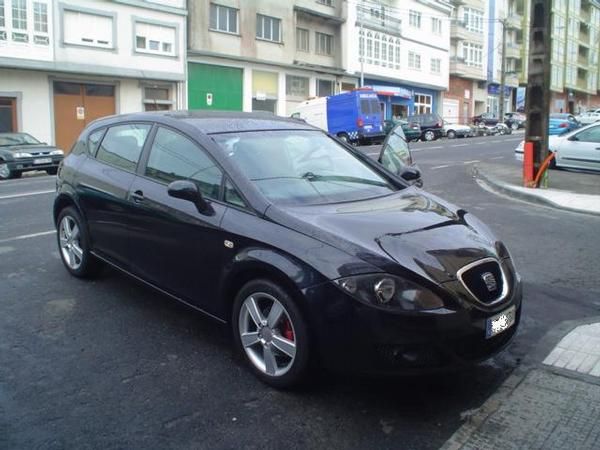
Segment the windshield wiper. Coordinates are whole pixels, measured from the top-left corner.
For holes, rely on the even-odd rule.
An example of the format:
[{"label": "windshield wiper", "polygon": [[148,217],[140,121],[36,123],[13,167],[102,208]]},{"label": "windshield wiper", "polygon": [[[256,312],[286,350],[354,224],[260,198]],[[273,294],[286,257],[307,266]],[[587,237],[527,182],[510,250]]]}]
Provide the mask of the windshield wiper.
[{"label": "windshield wiper", "polygon": [[351,183],[364,184],[381,187],[389,187],[386,183],[373,180],[356,177],[335,175],[319,175],[309,171],[305,173],[302,177],[304,179],[311,182],[318,181],[323,181],[325,182],[329,181],[334,182],[347,182]]}]

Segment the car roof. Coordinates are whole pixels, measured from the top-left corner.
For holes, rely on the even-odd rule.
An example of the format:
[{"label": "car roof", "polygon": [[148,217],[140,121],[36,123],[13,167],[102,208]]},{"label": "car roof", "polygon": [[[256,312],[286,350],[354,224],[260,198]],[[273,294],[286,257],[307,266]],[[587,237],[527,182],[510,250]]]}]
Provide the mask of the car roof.
[{"label": "car roof", "polygon": [[174,121],[182,121],[196,128],[204,134],[212,134],[236,132],[272,130],[319,130],[302,120],[278,116],[267,112],[254,112],[250,113],[225,111],[213,111],[182,110],[178,111],[143,112],[109,116],[94,122],[109,125],[123,121],[150,120],[160,123],[168,124]]}]

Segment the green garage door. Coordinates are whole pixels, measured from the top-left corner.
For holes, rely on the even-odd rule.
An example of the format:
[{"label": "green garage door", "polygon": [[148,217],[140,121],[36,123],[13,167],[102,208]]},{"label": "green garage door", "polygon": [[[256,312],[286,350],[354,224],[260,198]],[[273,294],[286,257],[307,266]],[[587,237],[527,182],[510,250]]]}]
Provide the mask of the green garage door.
[{"label": "green garage door", "polygon": [[225,110],[242,111],[242,96],[243,74],[242,69],[196,63],[188,63],[188,109],[204,109]]}]

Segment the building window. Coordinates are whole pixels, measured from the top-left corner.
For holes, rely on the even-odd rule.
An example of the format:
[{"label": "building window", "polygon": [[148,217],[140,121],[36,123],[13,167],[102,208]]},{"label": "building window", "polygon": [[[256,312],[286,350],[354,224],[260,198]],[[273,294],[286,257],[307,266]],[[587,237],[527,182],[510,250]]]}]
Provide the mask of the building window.
[{"label": "building window", "polygon": [[5,28],[5,17],[4,0],[0,0],[0,28]]},{"label": "building window", "polygon": [[173,56],[175,55],[176,28],[172,27],[140,22],[135,22],[136,52],[159,54]]},{"label": "building window", "polygon": [[421,58],[420,54],[413,52],[409,52],[408,57],[408,67],[413,69],[420,70],[421,68]]},{"label": "building window", "polygon": [[374,50],[373,54],[374,62],[375,66],[380,64],[380,45],[379,34],[375,34],[374,39]]},{"label": "building window", "polygon": [[317,82],[317,95],[318,97],[322,97],[329,96],[334,94],[334,83],[332,80],[328,80],[318,79]]},{"label": "building window", "polygon": [[441,72],[441,59],[437,58],[432,58],[431,61],[431,73],[438,74],[442,73]]},{"label": "building window", "polygon": [[409,12],[409,25],[413,27],[420,28],[421,26],[421,13],[417,11],[411,10]]},{"label": "building window", "polygon": [[64,43],[69,44],[106,48],[113,48],[113,26],[114,28],[113,18],[109,16],[99,15],[69,10],[65,10],[63,19]]},{"label": "building window", "polygon": [[296,49],[299,51],[308,52],[310,51],[309,40],[309,30],[301,28],[296,28]]},{"label": "building window", "polygon": [[20,30],[27,30],[27,13],[26,0],[12,0],[12,25],[13,29]]},{"label": "building window", "polygon": [[317,3],[332,7],[334,6],[334,1],[332,0],[317,0]]},{"label": "building window", "polygon": [[149,111],[172,110],[174,102],[171,100],[170,89],[169,87],[152,86],[153,87],[145,87],[143,93],[143,102],[145,111]]},{"label": "building window", "polygon": [[483,12],[472,8],[464,8],[463,13],[464,27],[469,31],[475,32],[481,34],[483,33]]},{"label": "building window", "polygon": [[432,95],[420,94],[416,93],[414,97],[414,104],[415,114],[428,114],[432,112]]},{"label": "building window", "polygon": [[333,54],[333,36],[325,33],[315,32],[315,52],[318,54],[330,56]]},{"label": "building window", "polygon": [[309,94],[309,79],[305,77],[301,77],[297,76],[287,75],[286,78],[286,95],[296,97],[308,98]]},{"label": "building window", "polygon": [[442,32],[442,24],[441,19],[437,18],[432,18],[432,32],[436,34],[441,34]]},{"label": "building window", "polygon": [[256,36],[257,38],[274,42],[281,42],[281,37],[280,33],[281,25],[281,21],[280,19],[262,15],[257,13],[257,19]]},{"label": "building window", "polygon": [[372,51],[373,51],[372,47],[373,43],[371,31],[367,33],[366,48],[366,54],[367,60],[365,61],[369,64],[372,64]]},{"label": "building window", "polygon": [[467,42],[463,42],[462,44],[463,58],[466,65],[476,67],[483,67],[483,46],[481,45]]},{"label": "building window", "polygon": [[211,3],[210,6],[210,19],[209,28],[215,31],[219,31],[236,34],[238,33],[238,10],[234,8],[224,6]]}]

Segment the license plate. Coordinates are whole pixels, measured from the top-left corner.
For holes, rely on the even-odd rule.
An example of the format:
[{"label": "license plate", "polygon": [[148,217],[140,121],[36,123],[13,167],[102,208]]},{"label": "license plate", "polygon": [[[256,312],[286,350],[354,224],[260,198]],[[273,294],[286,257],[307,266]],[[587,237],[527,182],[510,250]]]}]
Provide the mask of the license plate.
[{"label": "license plate", "polygon": [[48,164],[52,163],[52,159],[50,158],[38,158],[40,159],[35,159],[33,160],[33,164]]},{"label": "license plate", "polygon": [[371,130],[372,128],[372,126],[370,125],[365,125],[364,128],[366,130]]},{"label": "license plate", "polygon": [[490,338],[506,330],[515,324],[515,317],[516,309],[514,305],[506,310],[487,319],[486,322],[486,338]]},{"label": "license plate", "polygon": [[523,153],[522,153],[518,152],[520,153],[515,153],[515,159],[518,161],[523,161],[524,157]]}]

